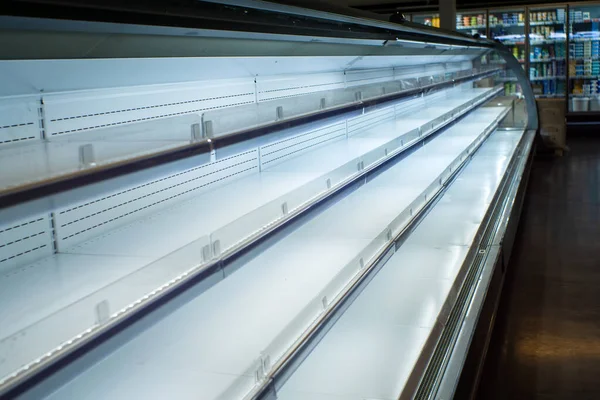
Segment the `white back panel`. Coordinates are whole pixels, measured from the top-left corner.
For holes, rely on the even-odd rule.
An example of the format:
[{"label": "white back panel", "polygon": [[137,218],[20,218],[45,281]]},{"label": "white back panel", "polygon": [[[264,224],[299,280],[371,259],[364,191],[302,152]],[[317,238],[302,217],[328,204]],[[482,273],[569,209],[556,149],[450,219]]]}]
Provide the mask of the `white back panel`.
[{"label": "white back panel", "polygon": [[192,113],[201,113],[205,111],[251,103],[255,101],[253,78],[220,85],[205,83],[167,85],[92,91],[47,95],[43,96],[46,131],[48,137],[131,123]]},{"label": "white back panel", "polygon": [[183,82],[212,81],[220,79],[251,78],[255,76],[270,76],[286,74],[304,74],[340,71],[351,68],[364,69],[390,68],[394,66],[423,65],[434,62],[449,62],[463,60],[468,60],[471,56],[440,55],[430,56],[408,56],[404,55],[390,56],[373,55],[360,57],[352,56],[286,57],[189,57],[90,59],[37,60],[0,61],[0,96],[31,94],[37,94],[43,89],[45,93],[52,93],[76,90],[85,90]]},{"label": "white back panel", "polygon": [[426,105],[424,97],[417,97],[419,98],[410,99],[395,105],[396,116],[409,116],[423,109]]},{"label": "white back panel", "polygon": [[395,69],[395,79],[397,80],[415,78],[426,75],[426,71],[424,70],[423,66],[412,66],[408,67],[401,67]]},{"label": "white back panel", "polygon": [[332,72],[328,73],[303,75],[286,75],[279,77],[257,77],[256,81],[257,85],[257,95],[258,101],[267,101],[287,97],[313,93],[321,91],[340,89],[344,89],[344,76],[343,72]]},{"label": "white back panel", "polygon": [[429,76],[436,75],[445,74],[446,68],[444,64],[430,64],[422,66],[401,67],[395,69],[395,79],[405,79]]},{"label": "white back panel", "polygon": [[[394,68],[360,69],[332,72],[276,75],[197,82],[67,92],[46,94],[42,96],[46,137],[50,138],[68,134],[80,133],[95,129],[110,127],[193,113],[200,114],[210,110],[215,110],[253,103],[352,87],[389,82],[395,80],[443,74],[450,69],[461,69],[470,66],[469,62],[468,63],[434,64],[416,67],[410,66]],[[20,127],[22,123],[30,124],[31,117],[24,121],[9,121],[0,125],[11,128]],[[32,137],[31,132],[17,137]]]},{"label": "white back panel", "polygon": [[366,128],[371,127],[377,124],[383,123],[387,121],[393,120],[395,117],[395,106],[391,106],[385,108],[373,110],[364,114],[354,118],[348,119],[348,123],[347,127],[348,131],[348,136],[351,136],[355,134],[364,132]]},{"label": "white back panel", "polygon": [[0,226],[0,273],[10,273],[11,270],[18,266],[32,262],[43,257],[51,255],[53,252],[51,223],[48,215],[41,215],[6,225]]},{"label": "white back panel", "polygon": [[394,80],[394,68],[386,68],[384,69],[362,70],[351,70],[346,72],[346,81],[348,87],[358,86],[390,81]]},{"label": "white back panel", "polygon": [[453,63],[448,64],[448,69],[454,71],[464,70],[468,70],[473,68],[473,65],[472,61],[463,61],[459,62]]},{"label": "white back panel", "polygon": [[57,243],[59,251],[83,241],[104,233],[117,227],[155,212],[176,202],[182,201],[203,191],[207,191],[248,174],[258,172],[258,150],[252,149],[217,161],[152,180],[148,182],[113,192],[109,192],[105,196],[61,210],[55,213]]},{"label": "white back panel", "polygon": [[40,104],[39,98],[29,97],[23,97],[19,98],[8,98],[0,102],[0,145],[41,139],[40,120],[38,109]]},{"label": "white back panel", "polygon": [[427,105],[431,105],[432,104],[448,97],[450,93],[454,91],[454,89],[450,89],[452,90],[444,91],[437,91],[430,94],[424,97],[425,101]]},{"label": "white back panel", "polygon": [[342,121],[281,140],[265,145],[260,147],[261,170],[275,165],[280,162],[284,161],[310,150],[314,150],[316,147],[328,144],[346,138],[346,122]]}]

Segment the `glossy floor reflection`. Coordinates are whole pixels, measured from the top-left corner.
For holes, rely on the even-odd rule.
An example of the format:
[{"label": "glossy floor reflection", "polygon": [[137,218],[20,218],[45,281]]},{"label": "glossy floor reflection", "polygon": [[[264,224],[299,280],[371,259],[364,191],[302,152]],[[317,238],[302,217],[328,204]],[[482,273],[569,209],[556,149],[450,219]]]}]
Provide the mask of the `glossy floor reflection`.
[{"label": "glossy floor reflection", "polygon": [[517,237],[498,313],[497,320],[481,382],[478,399],[600,399],[600,139],[576,137],[569,140],[570,153],[561,158],[538,157],[533,166],[519,233]]}]

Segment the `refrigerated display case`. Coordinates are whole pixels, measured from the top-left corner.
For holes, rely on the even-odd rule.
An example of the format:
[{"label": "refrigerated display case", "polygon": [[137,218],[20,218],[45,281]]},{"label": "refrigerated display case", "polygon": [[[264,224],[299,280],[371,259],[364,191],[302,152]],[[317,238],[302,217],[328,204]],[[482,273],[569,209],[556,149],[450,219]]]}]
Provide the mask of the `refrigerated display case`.
[{"label": "refrigerated display case", "polygon": [[[0,396],[8,398],[112,398],[267,399],[276,391],[279,399],[324,398],[331,394],[357,399],[439,395],[452,397],[485,300],[488,288],[501,283],[510,252],[538,123],[534,97],[523,70],[510,51],[491,41],[404,24],[260,2],[195,2],[192,9],[140,9],[134,22],[113,23],[137,10],[118,6],[92,16],[80,3],[70,3],[69,20],[60,19],[66,2],[46,8],[57,18],[35,19],[27,6],[1,18],[3,38],[20,44],[5,50],[0,66],[0,299]],[[494,79],[508,69],[522,86],[522,98],[508,97]],[[505,63],[485,63],[490,52]],[[372,362],[386,353],[386,362]]]},{"label": "refrigerated display case", "polygon": [[486,11],[459,11],[456,15],[456,30],[460,32],[467,33],[473,35],[478,34],[480,37],[485,38],[487,37],[487,20],[488,20]]},{"label": "refrigerated display case", "polygon": [[569,111],[577,113],[600,111],[600,91],[599,87],[600,71],[600,4],[587,6],[577,4],[569,7],[569,107]]},{"label": "refrigerated display case", "polygon": [[539,98],[565,98],[566,89],[566,7],[547,8],[529,8],[529,74],[535,95]]}]

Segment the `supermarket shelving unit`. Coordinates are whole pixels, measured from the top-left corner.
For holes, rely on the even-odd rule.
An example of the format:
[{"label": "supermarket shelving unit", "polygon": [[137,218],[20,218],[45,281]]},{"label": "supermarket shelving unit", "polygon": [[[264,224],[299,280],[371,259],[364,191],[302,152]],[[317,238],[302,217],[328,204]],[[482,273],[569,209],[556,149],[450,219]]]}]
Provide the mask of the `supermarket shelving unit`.
[{"label": "supermarket shelving unit", "polygon": [[[504,8],[502,9],[494,9],[488,11],[488,17],[489,35],[490,39],[497,40],[509,48],[513,55],[519,62],[525,70],[527,70],[526,61],[527,47],[527,43],[525,10],[517,8]],[[513,95],[520,95],[523,89],[518,85],[516,77],[509,73],[503,80],[506,94]],[[493,58],[490,62],[496,62]]]},{"label": "supermarket shelving unit", "polygon": [[594,5],[587,3],[575,3],[569,5],[569,72],[568,77],[569,99],[569,112],[576,117],[585,117],[593,113],[598,114],[600,110],[600,90],[598,83],[600,76],[600,65],[598,59],[600,48],[600,5]]},{"label": "supermarket shelving unit", "polygon": [[[568,121],[596,121],[600,120],[600,39],[600,3],[588,2],[570,2],[566,3],[532,5],[525,7],[513,7],[493,8],[486,10],[459,10],[457,15],[471,15],[479,13],[487,13],[489,22],[486,33],[492,39],[497,37],[517,55],[527,72],[537,98],[549,98],[564,99]],[[497,82],[504,82],[506,93],[518,93],[519,89],[515,83],[515,78],[509,75],[501,78]],[[461,25],[457,17],[457,30],[463,32],[471,30]],[[491,60],[492,63],[501,61]]]},{"label": "supermarket shelving unit", "polygon": [[566,44],[567,12],[566,7],[552,5],[552,7],[540,8],[528,7],[529,31],[529,75],[537,98],[564,98],[566,91],[566,67],[567,63]]},{"label": "supermarket shelving unit", "polygon": [[457,23],[456,27],[457,31],[473,35],[478,34],[482,37],[487,38],[488,32],[487,28],[488,24],[488,19],[487,10],[479,11],[462,11],[458,10],[456,16]]}]

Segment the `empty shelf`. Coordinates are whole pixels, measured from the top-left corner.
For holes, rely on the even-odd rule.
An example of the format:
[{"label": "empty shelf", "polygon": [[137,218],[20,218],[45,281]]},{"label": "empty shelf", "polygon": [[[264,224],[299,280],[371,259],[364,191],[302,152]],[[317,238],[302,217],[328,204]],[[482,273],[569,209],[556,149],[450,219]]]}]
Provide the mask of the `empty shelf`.
[{"label": "empty shelf", "polygon": [[[485,143],[431,211],[349,307],[278,393],[278,398],[285,400],[310,399],[333,400],[361,400],[366,398],[395,399],[399,397],[428,337],[471,246],[476,232],[524,131],[496,131]],[[482,179],[481,172],[489,174]]]},{"label": "empty shelf", "polygon": [[85,145],[93,145],[93,159],[96,166],[106,165],[128,159],[187,145],[190,141],[191,125],[200,121],[200,117],[196,115],[188,115],[179,117],[159,120],[148,123],[134,124],[124,127],[92,131],[88,132],[84,135],[67,136],[45,141],[38,141],[16,144],[0,149],[0,170],[6,170],[10,168],[13,173],[0,175],[0,193],[6,190],[51,179],[76,173],[85,168],[80,159],[80,146]]},{"label": "empty shelf", "polygon": [[[415,128],[480,96],[494,95],[496,89],[469,89],[451,92],[451,96],[435,100],[432,105],[401,119],[363,128],[347,140],[337,141],[292,158],[256,174],[250,175],[172,206],[96,237],[63,249],[59,253],[30,264],[7,271],[0,276],[0,299],[11,305],[0,311],[0,346],[8,347],[4,363],[0,362],[0,377],[7,375],[41,355],[51,351],[66,341],[84,332],[99,323],[98,306],[110,315],[121,312],[162,286],[201,264],[201,251],[211,233],[245,215],[315,179],[325,182],[328,172],[393,139],[401,137]],[[444,155],[440,157],[428,157],[428,167],[433,171],[444,168],[451,160]],[[489,108],[490,115],[483,107],[477,112],[488,117],[498,115],[504,108]],[[398,212],[399,203],[388,208],[390,213]],[[56,292],[69,293],[69,296],[57,296]],[[469,121],[477,118],[476,113],[468,116]],[[443,135],[453,135],[454,129]],[[461,144],[467,146],[468,139]]]},{"label": "empty shelf", "polygon": [[[396,222],[397,217],[416,204],[446,170],[450,166],[456,166],[466,158],[460,158],[486,138],[486,129],[495,126],[496,120],[508,111],[503,107],[483,107],[476,110],[446,131],[355,190],[346,194],[305,222],[291,226],[258,248],[224,269],[225,279],[207,288],[197,288],[175,309],[131,340],[91,366],[48,397],[57,399],[67,396],[94,398],[106,397],[117,398],[176,396],[180,398],[224,399],[243,395],[254,386],[257,363],[269,359],[271,365],[287,352],[293,343],[327,306],[327,299],[333,299],[352,278],[357,256],[363,256],[365,261],[387,243],[386,229],[401,230],[407,221]],[[449,146],[444,153],[434,145],[439,141],[445,142],[447,137],[460,142],[461,146]],[[101,392],[89,389],[102,386]],[[457,249],[454,256],[463,254]],[[431,162],[434,153],[437,162]]]}]

